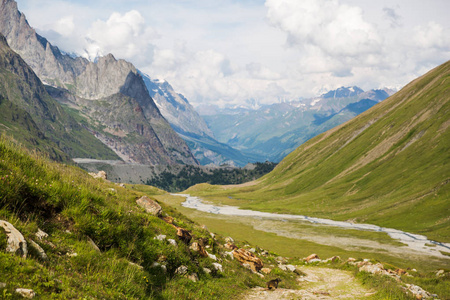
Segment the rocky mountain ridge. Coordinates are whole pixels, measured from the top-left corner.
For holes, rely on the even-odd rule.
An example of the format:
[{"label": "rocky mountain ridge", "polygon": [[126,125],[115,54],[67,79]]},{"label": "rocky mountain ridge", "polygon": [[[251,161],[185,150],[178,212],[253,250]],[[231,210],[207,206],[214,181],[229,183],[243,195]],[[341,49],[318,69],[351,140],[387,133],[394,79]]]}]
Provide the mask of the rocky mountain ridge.
[{"label": "rocky mountain ridge", "polygon": [[73,57],[62,53],[58,48],[52,45],[44,38],[38,35],[29,25],[24,15],[18,11],[17,4],[14,0],[2,0],[0,8],[0,30],[6,37],[12,49],[18,52],[36,73],[41,80],[55,88],[51,89],[52,93],[59,101],[68,104],[79,113],[83,114],[87,125],[99,140],[116,152],[124,161],[152,164],[172,164],[177,163],[198,164],[186,144],[172,129],[168,123],[162,116],[149,94],[141,77],[133,65],[123,60],[116,60],[111,54],[100,58],[94,63],[80,57]]}]

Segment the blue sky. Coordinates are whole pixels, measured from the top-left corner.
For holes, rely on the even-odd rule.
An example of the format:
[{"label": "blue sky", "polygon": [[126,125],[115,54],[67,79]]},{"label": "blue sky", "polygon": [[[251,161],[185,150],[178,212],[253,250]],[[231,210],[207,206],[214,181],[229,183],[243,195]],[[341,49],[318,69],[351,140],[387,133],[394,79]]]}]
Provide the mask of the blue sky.
[{"label": "blue sky", "polygon": [[270,0],[220,0],[216,1],[206,0],[107,0],[90,1],[80,0],[17,0],[19,9],[25,13],[31,26],[63,50],[90,58],[112,52],[116,58],[126,59],[154,78],[165,79],[179,92],[185,95],[194,106],[214,104],[219,105],[241,105],[252,99],[262,104],[315,96],[341,86],[357,85],[364,89],[388,87],[398,88],[450,58],[450,0]]}]

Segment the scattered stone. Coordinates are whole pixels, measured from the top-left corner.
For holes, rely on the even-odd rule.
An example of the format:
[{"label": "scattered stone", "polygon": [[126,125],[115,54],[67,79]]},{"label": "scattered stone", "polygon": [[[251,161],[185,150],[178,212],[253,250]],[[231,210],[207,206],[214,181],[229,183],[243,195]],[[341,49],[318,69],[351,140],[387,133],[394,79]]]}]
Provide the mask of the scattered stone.
[{"label": "scattered stone", "polygon": [[204,267],[203,270],[206,274],[210,274],[212,271],[208,268]]},{"label": "scattered stone", "polygon": [[231,250],[237,249],[239,248],[235,245],[231,243],[226,243],[224,246],[225,248]]},{"label": "scattered stone", "polygon": [[167,239],[167,240],[169,243],[170,244],[176,247],[178,246],[177,242],[173,239]]},{"label": "scattered stone", "polygon": [[232,252],[234,257],[240,262],[244,264],[249,264],[251,268],[254,272],[258,272],[263,267],[263,263],[261,259],[256,256],[252,253],[247,250],[240,248],[241,249],[236,249]]},{"label": "scattered stone", "polygon": [[38,230],[35,235],[38,240],[42,240],[48,237],[48,234],[43,231],[42,230],[38,228]]},{"label": "scattered stone", "polygon": [[312,259],[307,263],[311,263],[322,262],[322,260],[320,259]]},{"label": "scattered stone", "polygon": [[270,255],[269,254],[269,252],[265,250],[263,250],[262,252],[261,250],[261,255],[266,256]]},{"label": "scattered stone", "polygon": [[360,273],[362,271],[363,271],[374,274],[386,275],[390,275],[390,273],[384,269],[383,265],[380,263],[375,264],[367,263],[369,264],[365,264],[359,268]]},{"label": "scattered stone", "polygon": [[434,297],[431,294],[420,287],[416,285],[412,284],[406,284],[406,289],[413,294],[413,296],[417,299],[426,299]]},{"label": "scattered stone", "polygon": [[166,239],[166,235],[161,235],[163,234],[159,235],[153,238],[156,239],[160,241],[164,241]]},{"label": "scattered stone", "polygon": [[137,268],[142,270],[143,268],[144,267],[140,265],[132,262],[129,262],[130,265],[137,267]]},{"label": "scattered stone", "polygon": [[234,259],[234,257],[232,251],[226,252],[226,250],[223,254],[223,257],[228,258],[232,260]]},{"label": "scattered stone", "polygon": [[208,254],[206,250],[197,242],[193,242],[189,248],[191,250],[198,253],[201,257],[208,257]]},{"label": "scattered stone", "polygon": [[182,275],[186,274],[188,270],[188,267],[183,265],[182,265],[176,269],[175,274]]},{"label": "scattered stone", "polygon": [[439,270],[436,272],[436,276],[440,277],[444,276],[445,271],[442,269],[440,270]]},{"label": "scattered stone", "polygon": [[195,273],[193,273],[189,275],[188,274],[187,278],[194,282],[200,281],[199,280],[199,278],[197,274]]},{"label": "scattered stone", "polygon": [[118,185],[123,188],[126,188],[125,184],[121,183]]},{"label": "scattered stone", "polygon": [[22,297],[30,299],[34,298],[36,296],[35,292],[31,289],[18,288],[14,291],[17,293],[21,295]]},{"label": "scattered stone", "polygon": [[253,253],[256,253],[256,249],[254,248],[250,248],[252,249],[247,250]]},{"label": "scattered stone", "polygon": [[38,255],[40,259],[45,260],[49,259],[48,258],[45,252],[37,243],[30,239],[30,247],[34,249]]},{"label": "scattered stone", "polygon": [[162,217],[162,220],[169,224],[173,225],[174,223],[174,218],[170,216],[166,216]]},{"label": "scattered stone", "polygon": [[312,254],[307,257],[303,259],[308,263],[312,260],[314,259],[318,259],[320,260],[319,256],[316,254]]},{"label": "scattered stone", "polygon": [[5,288],[6,287],[6,283],[0,282],[0,289]]},{"label": "scattered stone", "polygon": [[101,252],[99,248],[95,243],[90,237],[87,237],[88,244],[89,243],[92,247],[92,248],[98,252]]},{"label": "scattered stone", "polygon": [[67,256],[72,257],[76,257],[77,255],[77,253],[73,252],[71,253],[66,253]]},{"label": "scattered stone", "polygon": [[226,237],[225,240],[226,243],[234,244],[234,239],[230,237]]},{"label": "scattered stone", "polygon": [[287,259],[283,257],[279,256],[278,257],[274,259],[280,264],[285,264],[287,263]]},{"label": "scattered stone", "polygon": [[167,257],[163,255],[161,255],[159,256],[157,261],[159,262],[163,262],[167,261]]},{"label": "scattered stone", "polygon": [[94,178],[100,178],[106,180],[107,180],[107,173],[104,171],[100,171],[97,173],[91,172],[87,173],[90,175]]},{"label": "scattered stone", "polygon": [[323,263],[336,262],[341,260],[342,259],[338,256],[334,256],[332,257],[322,261]]},{"label": "scattered stone", "polygon": [[223,272],[223,268],[221,264],[217,263],[212,263],[212,265],[215,269],[216,270],[222,272]]},{"label": "scattered stone", "polygon": [[152,215],[159,217],[162,215],[162,209],[160,205],[155,201],[151,199],[146,196],[144,196],[135,201],[137,204],[145,209],[146,212]]},{"label": "scattered stone", "polygon": [[404,275],[408,275],[407,271],[403,269],[399,268],[400,269],[396,269],[395,272],[398,276]]},{"label": "scattered stone", "polygon": [[265,274],[270,274],[271,270],[270,268],[262,268],[260,271]]},{"label": "scattered stone", "polygon": [[216,237],[214,233],[210,232],[210,235],[214,240],[215,238]]},{"label": "scattered stone", "polygon": [[180,227],[177,228],[177,233],[176,233],[178,237],[181,241],[187,245],[189,244],[192,238],[191,234],[186,230]]},{"label": "scattered stone", "polygon": [[23,257],[24,258],[26,258],[28,252],[27,247],[27,243],[25,239],[21,233],[10,223],[6,221],[0,220],[0,227],[4,228],[5,233],[7,236],[7,244],[6,251],[9,252],[17,254]]},{"label": "scattered stone", "polygon": [[216,261],[217,261],[217,257],[214,255],[207,252],[208,257],[213,260]]}]

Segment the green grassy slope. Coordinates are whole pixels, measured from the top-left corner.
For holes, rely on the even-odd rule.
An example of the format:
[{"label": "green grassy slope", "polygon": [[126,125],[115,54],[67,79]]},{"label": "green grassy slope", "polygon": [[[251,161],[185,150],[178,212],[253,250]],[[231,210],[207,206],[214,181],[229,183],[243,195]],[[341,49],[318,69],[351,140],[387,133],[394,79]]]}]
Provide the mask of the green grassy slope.
[{"label": "green grassy slope", "polygon": [[270,173],[251,186],[224,189],[219,187],[195,187],[188,190],[193,194],[214,198],[221,197],[225,203],[228,196],[234,197],[228,203],[252,209],[299,214],[342,220],[351,219],[355,221],[375,224],[423,234],[433,239],[450,242],[450,189],[448,184],[450,179],[450,132],[448,128],[450,121],[450,62],[447,62],[407,85],[399,92],[348,122],[316,137],[301,146],[289,155]]}]

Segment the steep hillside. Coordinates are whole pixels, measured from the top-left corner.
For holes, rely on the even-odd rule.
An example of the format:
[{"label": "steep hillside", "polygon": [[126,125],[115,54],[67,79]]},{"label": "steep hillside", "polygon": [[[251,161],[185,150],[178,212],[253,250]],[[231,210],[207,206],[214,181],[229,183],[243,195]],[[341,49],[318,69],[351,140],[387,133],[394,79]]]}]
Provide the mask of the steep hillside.
[{"label": "steep hillside", "polygon": [[22,59],[10,49],[4,37],[0,33],[0,125],[0,131],[12,136],[18,141],[31,148],[39,150],[47,154],[55,160],[68,160],[70,156],[90,158],[95,157],[106,159],[118,159],[115,154],[81,126],[62,109],[61,105],[49,96],[40,80]]},{"label": "steep hillside", "polygon": [[291,213],[376,224],[423,234],[435,240],[450,242],[450,192],[449,188],[450,176],[450,119],[450,61],[415,80],[394,95],[353,119],[314,138],[301,146],[289,155],[270,173],[250,186],[231,189],[216,187],[203,188],[199,187],[190,189],[191,193],[206,196],[210,195],[231,197],[235,199],[227,202],[252,209]]},{"label": "steep hillside", "polygon": [[257,109],[225,109],[213,114],[203,116],[216,137],[220,142],[225,143],[239,150],[246,155],[260,156],[263,160],[268,160],[278,162],[304,142],[325,131],[343,123],[388,97],[393,92],[389,90],[373,90],[365,92],[357,87],[342,87],[334,91],[331,91],[317,98],[281,103],[277,103]]},{"label": "steep hillside", "polygon": [[[177,163],[198,164],[186,144],[173,130],[161,114],[150,96],[140,75],[132,64],[123,60],[116,60],[111,54],[100,58],[94,63],[80,57],[74,58],[61,52],[58,48],[52,45],[44,38],[40,36],[31,28],[23,14],[19,12],[15,1],[11,0],[0,1],[0,31],[5,36],[12,49],[18,52],[42,81],[59,90],[52,90],[58,101],[69,104],[72,108],[85,115],[88,127],[104,143],[125,161],[147,164],[172,164]],[[126,126],[120,127],[122,117],[132,117],[128,119]]]}]

